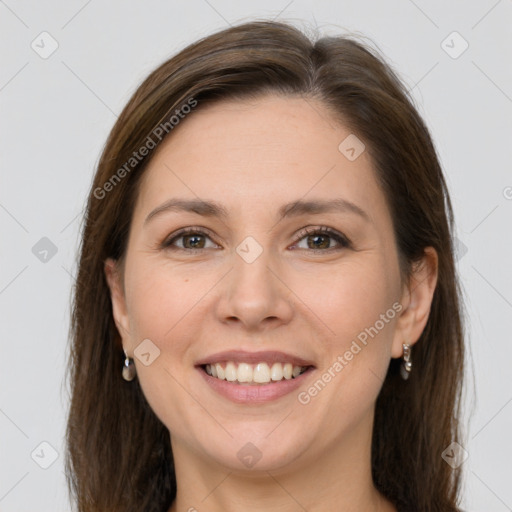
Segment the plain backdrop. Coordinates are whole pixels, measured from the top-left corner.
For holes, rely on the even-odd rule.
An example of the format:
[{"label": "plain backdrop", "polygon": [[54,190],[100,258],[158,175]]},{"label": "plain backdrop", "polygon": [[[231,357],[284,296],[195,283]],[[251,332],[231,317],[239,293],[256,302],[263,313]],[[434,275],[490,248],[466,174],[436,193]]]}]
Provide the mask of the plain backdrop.
[{"label": "plain backdrop", "polygon": [[70,510],[63,468],[64,436],[68,399],[64,378],[68,344],[69,308],[83,208],[98,157],[113,123],[135,88],[153,68],[191,42],[220,28],[257,18],[276,19],[319,30],[323,34],[356,33],[372,39],[411,90],[431,131],[449,183],[456,214],[459,269],[466,299],[468,339],[472,354],[466,416],[470,419],[466,443],[464,510],[475,512],[502,512],[512,510],[512,389],[511,376],[512,278],[511,265],[512,175],[512,0],[452,1],[396,0],[385,2],[365,0],[265,0],[238,2],[231,0],[192,0],[187,2],[78,0],[37,2],[0,1],[0,131],[1,186],[0,193],[1,264],[0,271],[1,342],[0,367],[0,512],[62,512]]}]

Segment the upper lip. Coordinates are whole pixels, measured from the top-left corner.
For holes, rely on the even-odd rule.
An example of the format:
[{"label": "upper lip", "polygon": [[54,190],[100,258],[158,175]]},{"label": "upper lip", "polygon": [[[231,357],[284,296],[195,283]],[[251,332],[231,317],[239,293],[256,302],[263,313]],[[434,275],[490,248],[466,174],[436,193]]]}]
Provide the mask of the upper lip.
[{"label": "upper lip", "polygon": [[252,352],[240,350],[228,350],[210,355],[203,358],[196,363],[197,366],[232,361],[236,363],[243,363],[241,362],[256,364],[262,362],[269,364],[272,364],[276,362],[286,363],[290,363],[296,366],[315,366],[312,362],[297,356],[278,351],[268,351]]}]

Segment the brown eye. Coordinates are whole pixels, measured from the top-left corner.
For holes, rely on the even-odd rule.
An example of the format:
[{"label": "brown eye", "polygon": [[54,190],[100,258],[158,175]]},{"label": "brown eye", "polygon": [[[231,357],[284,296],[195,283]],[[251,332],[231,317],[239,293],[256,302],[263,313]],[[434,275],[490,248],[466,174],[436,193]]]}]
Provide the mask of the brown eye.
[{"label": "brown eye", "polygon": [[194,249],[199,248],[204,248],[205,243],[204,241],[204,237],[202,240],[202,235],[195,234],[193,235],[185,235],[181,237],[183,240],[183,244],[184,248],[190,248]]},{"label": "brown eye", "polygon": [[321,228],[309,228],[300,233],[296,240],[300,243],[304,240],[306,241],[306,247],[297,244],[298,249],[308,249],[324,251],[340,249],[341,248],[346,248],[350,246],[349,240],[343,235],[327,227],[323,227]]},{"label": "brown eye", "polygon": [[312,249],[326,249],[330,247],[330,241],[331,237],[321,234],[316,235],[308,235],[307,239],[308,243],[308,247]]},{"label": "brown eye", "polygon": [[[174,234],[161,244],[161,248],[191,251],[219,247],[214,243],[212,241],[208,233],[198,229],[186,228]],[[207,247],[207,241],[210,241],[211,245]]]}]

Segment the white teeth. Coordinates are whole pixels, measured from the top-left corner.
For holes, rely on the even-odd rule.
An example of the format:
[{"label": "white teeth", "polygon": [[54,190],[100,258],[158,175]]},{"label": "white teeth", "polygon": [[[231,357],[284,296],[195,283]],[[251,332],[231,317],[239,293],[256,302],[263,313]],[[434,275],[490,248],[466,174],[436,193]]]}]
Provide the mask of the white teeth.
[{"label": "white teeth", "polygon": [[224,380],[225,378],[225,371],[222,366],[218,363],[214,365],[217,373],[217,378]]},{"label": "white teeth", "polygon": [[249,364],[245,363],[241,363],[238,365],[237,374],[237,380],[240,382],[251,382],[253,379],[253,372],[252,368]]},{"label": "white teeth", "polygon": [[265,363],[258,363],[255,368],[253,374],[253,381],[259,383],[266,383],[270,382],[270,370],[267,364]]},{"label": "white teeth", "polygon": [[282,380],[283,376],[283,369],[282,364],[278,363],[274,363],[272,366],[271,371],[271,377],[273,381],[277,381]]},{"label": "white teeth", "polygon": [[232,381],[230,382],[237,380],[237,370],[235,364],[232,362],[228,362],[225,369],[225,379],[228,381]]},{"label": "white teeth", "polygon": [[297,377],[307,369],[307,367],[295,366],[290,363],[273,363],[271,369],[266,362],[261,362],[253,366],[247,363],[242,363],[236,364],[231,361],[226,363],[206,364],[205,369],[208,374],[221,380],[226,380],[230,382],[235,382],[253,384],[267,384],[273,381],[289,380]]}]

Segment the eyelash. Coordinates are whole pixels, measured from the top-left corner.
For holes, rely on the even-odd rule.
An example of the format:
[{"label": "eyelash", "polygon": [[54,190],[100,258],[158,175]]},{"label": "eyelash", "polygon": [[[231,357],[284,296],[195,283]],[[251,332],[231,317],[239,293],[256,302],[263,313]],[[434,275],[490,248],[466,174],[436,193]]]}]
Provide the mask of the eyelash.
[{"label": "eyelash", "polygon": [[[306,237],[315,234],[327,235],[334,239],[339,245],[338,247],[330,247],[326,249],[298,249],[301,250],[307,250],[315,252],[329,252],[351,247],[351,242],[347,237],[330,228],[323,226],[319,227],[312,227],[304,228],[295,238],[293,242],[295,244],[299,242]],[[187,235],[204,235],[211,239],[213,238],[209,232],[203,228],[190,227],[178,231],[162,242],[160,249],[175,250],[189,252],[203,251],[208,248],[185,248],[173,246],[173,243],[177,240]]]}]

